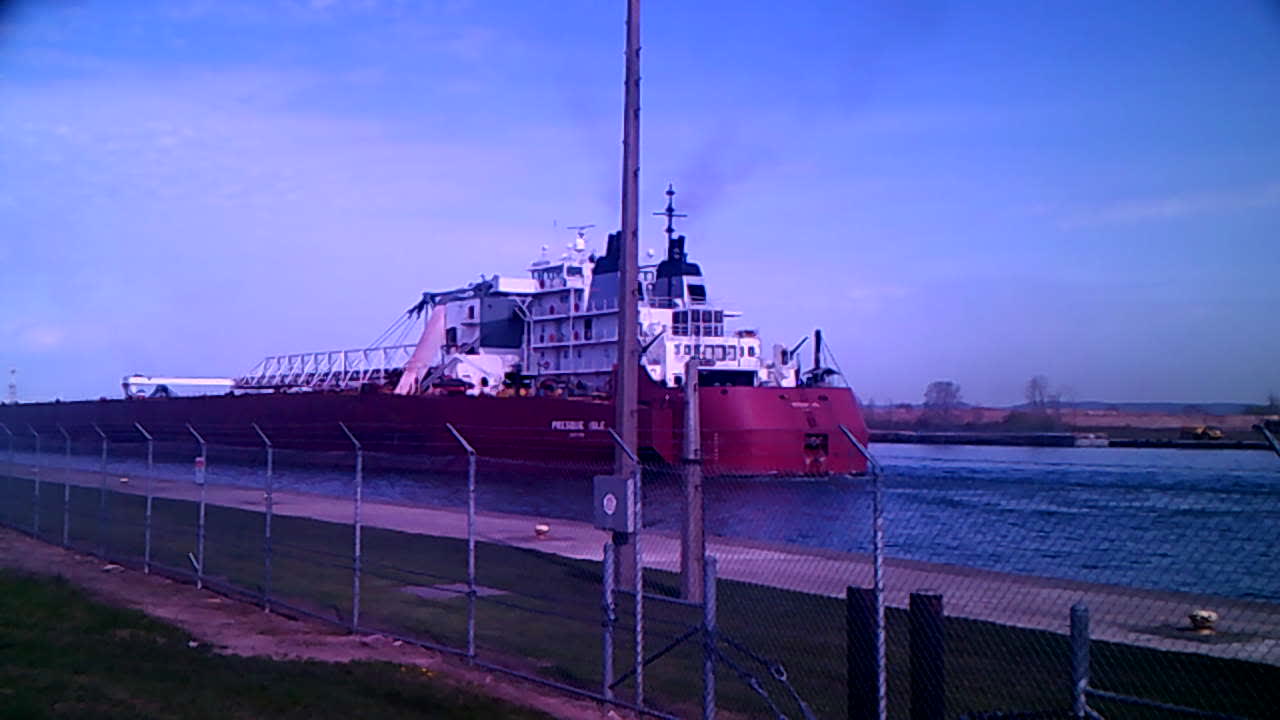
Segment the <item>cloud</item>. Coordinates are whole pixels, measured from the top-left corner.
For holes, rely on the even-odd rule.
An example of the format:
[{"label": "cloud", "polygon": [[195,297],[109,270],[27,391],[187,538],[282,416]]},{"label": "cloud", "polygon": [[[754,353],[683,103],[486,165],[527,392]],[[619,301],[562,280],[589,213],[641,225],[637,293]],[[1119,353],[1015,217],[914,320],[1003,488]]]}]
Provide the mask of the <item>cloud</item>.
[{"label": "cloud", "polygon": [[1209,214],[1280,207],[1280,182],[1272,182],[1264,185],[1230,190],[1178,194],[1165,197],[1126,201],[1105,205],[1070,215],[1063,220],[1062,225],[1067,229],[1167,220]]}]

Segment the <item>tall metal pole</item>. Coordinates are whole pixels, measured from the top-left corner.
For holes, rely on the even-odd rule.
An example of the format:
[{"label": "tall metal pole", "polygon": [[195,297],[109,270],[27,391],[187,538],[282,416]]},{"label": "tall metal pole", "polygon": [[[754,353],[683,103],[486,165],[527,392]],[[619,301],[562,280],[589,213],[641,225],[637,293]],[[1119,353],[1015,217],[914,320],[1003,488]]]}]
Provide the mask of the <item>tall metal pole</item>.
[{"label": "tall metal pole", "polygon": [[[153,511],[153,475],[148,472],[146,489],[144,521],[144,573],[150,574],[151,562],[152,519]],[[144,437],[147,443],[147,465],[150,472],[153,466],[153,438],[143,427],[139,422],[134,422],[135,427]]]},{"label": "tall metal pole", "polygon": [[263,605],[264,611],[270,612],[270,602],[272,579],[272,522],[274,498],[273,493],[273,458],[274,452],[273,445],[270,440],[255,422],[251,424],[253,428],[264,442],[266,453],[266,462],[264,523],[263,560],[264,565],[263,594]]},{"label": "tall metal pole", "polygon": [[467,580],[468,587],[467,642],[467,657],[470,662],[474,662],[475,656],[476,582],[476,482],[477,454],[475,450],[452,424],[446,423],[446,427],[460,443],[468,455],[467,506]]},{"label": "tall metal pole", "polygon": [[[638,248],[639,106],[640,0],[628,0],[626,31],[624,94],[623,151],[620,252],[618,286],[618,337],[615,400],[615,426],[624,447],[633,450],[637,447],[639,350],[638,339]],[[635,543],[625,543],[625,537],[619,537],[619,584],[626,589],[635,570],[638,550]],[[617,475],[629,476],[635,472],[635,460],[627,453],[617,449],[615,456]]]},{"label": "tall metal pole", "polygon": [[353,550],[352,607],[351,630],[354,634],[358,631],[360,614],[361,594],[362,532],[361,512],[362,508],[363,460],[362,446],[345,424],[340,422],[340,426],[355,446],[356,454],[353,507],[353,533],[354,537]]},{"label": "tall metal pole", "polygon": [[206,498],[207,444],[199,433],[188,423],[187,428],[199,443],[201,450],[198,467],[197,479],[200,489],[198,507],[196,568],[197,574],[196,585],[197,589],[202,589],[205,566],[204,548],[205,542]]},{"label": "tall metal pole", "polygon": [[686,364],[685,375],[684,479],[684,511],[682,519],[681,550],[681,585],[683,598],[691,602],[702,602],[704,581],[703,564],[706,553],[705,545],[702,458],[700,439],[700,417],[698,401],[699,385],[699,359],[691,357]]}]

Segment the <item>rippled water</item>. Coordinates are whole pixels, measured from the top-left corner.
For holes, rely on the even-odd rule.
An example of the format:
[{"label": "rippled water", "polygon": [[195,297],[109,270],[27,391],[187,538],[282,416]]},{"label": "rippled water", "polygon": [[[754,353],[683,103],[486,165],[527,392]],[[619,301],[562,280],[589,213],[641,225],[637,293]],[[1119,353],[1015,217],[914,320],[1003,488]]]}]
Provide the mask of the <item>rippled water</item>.
[{"label": "rippled water", "polygon": [[[1280,601],[1280,457],[1259,451],[1084,448],[1018,448],[885,444],[872,449],[885,467],[886,543],[890,556],[1045,576]],[[867,478],[807,480],[764,478],[708,479],[706,489],[708,533],[861,553],[870,550],[871,502]],[[508,465],[482,466],[477,500],[482,510],[587,520],[590,516],[590,473],[533,474]],[[365,497],[452,506],[465,503],[465,477],[456,464],[450,470],[368,471],[365,477]],[[646,526],[673,531],[679,527],[680,487],[676,478],[655,476],[645,480]],[[350,471],[293,467],[278,465],[277,482],[283,487],[345,495],[352,488]],[[211,468],[210,481],[259,485],[263,476],[258,468],[223,465]],[[139,472],[137,461],[114,460],[113,471]],[[171,465],[163,470],[191,474],[191,467]]]}]

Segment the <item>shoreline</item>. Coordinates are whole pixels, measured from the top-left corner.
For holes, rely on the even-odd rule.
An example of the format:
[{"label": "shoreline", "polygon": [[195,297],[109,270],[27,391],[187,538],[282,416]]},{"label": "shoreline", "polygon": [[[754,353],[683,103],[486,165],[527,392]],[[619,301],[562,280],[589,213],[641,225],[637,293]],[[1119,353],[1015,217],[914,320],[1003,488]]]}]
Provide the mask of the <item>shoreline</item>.
[{"label": "shoreline", "polygon": [[[961,431],[918,431],[870,429],[871,443],[899,444],[993,446],[1026,447],[1102,447],[1205,450],[1255,450],[1272,451],[1271,445],[1261,440],[1193,440],[1154,438],[1107,438],[1105,433],[1093,432],[1013,433]],[[1076,442],[1083,437],[1097,438],[1084,444]]]}]

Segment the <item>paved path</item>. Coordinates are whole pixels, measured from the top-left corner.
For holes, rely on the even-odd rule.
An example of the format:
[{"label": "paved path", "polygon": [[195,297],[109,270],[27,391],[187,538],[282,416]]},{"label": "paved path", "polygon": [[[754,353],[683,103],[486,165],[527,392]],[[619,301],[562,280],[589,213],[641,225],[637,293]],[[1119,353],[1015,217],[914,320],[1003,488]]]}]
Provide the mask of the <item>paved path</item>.
[{"label": "paved path", "polygon": [[[1129,644],[1249,660],[1280,666],[1280,605],[1227,598],[1147,590],[996,572],[893,558],[886,561],[886,603],[905,608],[909,593],[925,589],[942,592],[947,615],[1066,634],[1071,604],[1083,601],[1091,610],[1093,638]],[[869,556],[795,546],[716,537],[708,539],[709,552],[718,558],[720,577],[774,587],[843,598],[847,585],[870,586],[872,571]],[[477,517],[478,539],[580,559],[599,560],[608,534],[582,522],[482,512]],[[437,536],[465,538],[466,509],[416,506],[365,500],[361,517],[366,526]],[[277,514],[345,523],[352,522],[352,499],[277,489],[273,503]],[[103,478],[98,473],[0,462],[0,474],[97,487]],[[646,533],[641,544],[646,566],[671,571],[679,570],[679,539],[667,533]],[[206,490],[209,504],[259,511],[265,507],[263,490],[210,484]],[[1219,634],[1203,637],[1184,629],[1189,611],[1205,607],[1220,613]],[[196,500],[200,489],[190,480],[153,479],[155,497]],[[115,491],[136,494],[146,493],[147,479],[135,477],[125,484],[112,474],[108,486]],[[533,525],[546,521],[552,528],[548,537],[535,538]]]}]

